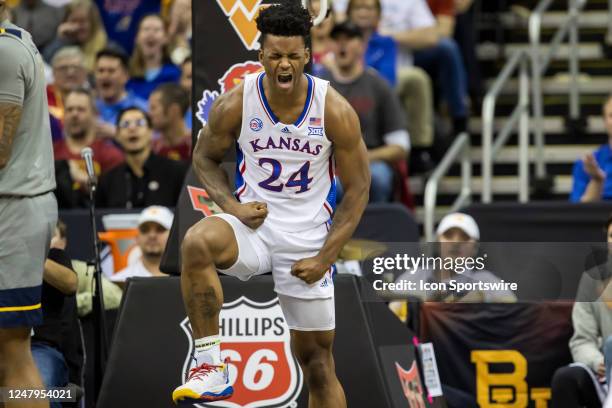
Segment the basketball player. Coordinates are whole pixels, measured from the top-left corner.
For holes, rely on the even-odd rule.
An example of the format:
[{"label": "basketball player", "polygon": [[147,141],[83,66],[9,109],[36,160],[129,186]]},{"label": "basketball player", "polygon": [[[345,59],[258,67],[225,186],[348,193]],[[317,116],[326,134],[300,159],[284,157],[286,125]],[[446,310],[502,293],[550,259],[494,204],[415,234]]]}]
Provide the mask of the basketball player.
[{"label": "basketball player", "polygon": [[[32,327],[42,323],[41,290],[44,263],[57,219],[57,204],[52,191],[55,187],[52,146],[45,85],[43,62],[29,34],[5,20],[5,0],[0,0],[0,387],[11,389],[41,389],[43,385],[30,353],[30,336]],[[48,401],[6,401],[4,407],[49,407]]]},{"label": "basketball player", "polygon": [[[182,245],[182,290],[195,341],[196,368],[192,369],[186,383],[175,390],[172,396],[175,402],[211,401],[229,398],[233,391],[229,383],[227,365],[222,362],[220,354],[219,313],[223,303],[223,294],[217,271],[246,280],[252,276],[272,271],[276,292],[291,334],[292,349],[301,365],[309,390],[309,407],[346,407],[344,392],[336,376],[332,351],[335,323],[333,282],[333,265],[343,245],[348,241],[357,225],[367,202],[370,179],[366,149],[361,137],[358,117],[348,103],[324,81],[305,74],[302,70],[311,57],[307,39],[312,25],[310,15],[296,0],[262,9],[256,25],[262,34],[259,58],[265,69],[264,73],[248,75],[240,86],[219,97],[211,111],[194,153],[194,169],[212,198],[226,213],[202,219],[188,231]],[[230,191],[225,174],[218,165],[235,142],[237,146],[237,188],[235,195]],[[334,163],[346,193],[331,223],[335,201]]]}]

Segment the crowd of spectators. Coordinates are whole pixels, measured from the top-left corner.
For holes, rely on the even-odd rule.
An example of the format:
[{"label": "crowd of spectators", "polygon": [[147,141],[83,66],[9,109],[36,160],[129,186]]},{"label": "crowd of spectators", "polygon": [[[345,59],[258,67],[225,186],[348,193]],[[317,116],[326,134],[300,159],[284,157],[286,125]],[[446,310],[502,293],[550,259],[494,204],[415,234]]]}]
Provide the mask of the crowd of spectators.
[{"label": "crowd of spectators", "polygon": [[[157,180],[149,174],[150,162],[163,158],[184,162],[190,161],[192,119],[191,0],[163,0],[122,2],[97,0],[14,0],[11,12],[13,21],[30,32],[47,65],[47,86],[61,208],[86,207],[89,201],[86,171],[79,150],[88,146],[93,149],[97,175],[101,183],[113,179],[113,184],[101,184],[98,201],[99,206],[173,205],[178,197],[159,192],[166,189],[174,193],[180,191],[180,179]],[[459,13],[469,11],[470,1],[438,0],[335,0],[324,22],[312,30],[313,73],[329,79],[349,100],[360,114],[362,129],[371,151],[372,172],[375,176],[371,201],[391,201],[407,174],[405,170],[407,162],[413,173],[431,170],[435,134],[434,118],[446,117],[449,124],[440,131],[446,139],[466,129],[468,113],[468,82],[463,60],[468,45],[453,39]],[[364,64],[367,69],[339,67],[339,60],[347,60],[341,33],[332,38],[333,27],[346,20],[353,24],[364,49],[349,58],[351,64]],[[138,144],[135,138],[141,138],[147,146],[139,155],[141,163],[134,167],[133,155],[125,150],[126,144]],[[144,121],[126,121],[135,124],[121,129],[119,113],[134,107],[130,115],[144,115]],[[363,71],[365,75],[345,75],[348,68],[354,71]],[[313,12],[318,12],[319,2],[311,1]],[[88,98],[94,102],[83,107]]]},{"label": "crowd of spectators", "polygon": [[10,20],[30,32],[46,64],[47,93],[56,164],[57,194],[60,208],[86,208],[89,203],[89,186],[85,163],[79,154],[85,146],[93,150],[95,172],[99,182],[97,205],[102,207],[135,208],[157,205],[175,206],[191,154],[191,1],[178,0],[116,1],[90,0],[17,0],[10,2]]}]

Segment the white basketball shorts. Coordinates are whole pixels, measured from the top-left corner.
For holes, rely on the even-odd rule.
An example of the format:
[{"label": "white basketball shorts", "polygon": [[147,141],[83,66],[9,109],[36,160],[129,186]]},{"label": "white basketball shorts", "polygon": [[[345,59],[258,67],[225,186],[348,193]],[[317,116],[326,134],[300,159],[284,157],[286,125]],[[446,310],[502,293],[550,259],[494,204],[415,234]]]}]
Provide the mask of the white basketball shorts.
[{"label": "white basketball shorts", "polygon": [[328,231],[328,226],[323,224],[309,230],[296,232],[276,231],[265,222],[258,228],[254,230],[245,225],[235,216],[224,213],[213,215],[226,221],[233,229],[238,245],[238,258],[232,266],[226,269],[217,269],[220,273],[238,278],[244,281],[256,275],[272,272],[275,292],[279,295],[279,300],[289,327],[295,330],[309,331],[316,330],[332,330],[335,326],[334,295],[332,275],[333,267],[329,269],[319,281],[309,285],[291,274],[292,265],[299,260],[314,256],[319,252],[325,241]]}]

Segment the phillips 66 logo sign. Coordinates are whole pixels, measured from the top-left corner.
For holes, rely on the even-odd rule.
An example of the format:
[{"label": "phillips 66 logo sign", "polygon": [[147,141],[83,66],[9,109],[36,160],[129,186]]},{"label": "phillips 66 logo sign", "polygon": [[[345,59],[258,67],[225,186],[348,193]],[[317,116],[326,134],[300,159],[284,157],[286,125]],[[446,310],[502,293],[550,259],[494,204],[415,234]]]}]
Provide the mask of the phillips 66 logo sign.
[{"label": "phillips 66 logo sign", "polygon": [[[224,305],[220,314],[220,332],[222,339],[221,349],[222,359],[230,358],[229,368],[230,380],[234,388],[234,394],[230,399],[209,404],[197,404],[198,407],[257,408],[261,407],[272,408],[294,407],[303,385],[303,375],[290,349],[290,331],[286,324],[277,298],[265,303],[257,303],[243,296],[238,299]],[[183,380],[185,380],[189,371],[196,364],[192,358],[193,348],[191,329],[187,318],[180,323],[191,345],[183,367]]]}]

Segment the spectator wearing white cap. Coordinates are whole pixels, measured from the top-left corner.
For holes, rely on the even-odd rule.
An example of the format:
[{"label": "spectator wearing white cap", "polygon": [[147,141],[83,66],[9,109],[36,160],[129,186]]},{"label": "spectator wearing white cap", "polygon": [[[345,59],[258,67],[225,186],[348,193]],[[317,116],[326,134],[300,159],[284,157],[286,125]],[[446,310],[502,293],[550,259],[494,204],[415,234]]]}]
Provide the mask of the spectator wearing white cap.
[{"label": "spectator wearing white cap", "polygon": [[[402,280],[416,282],[419,288],[419,281],[434,283],[447,282],[454,280],[459,283],[476,283],[480,282],[490,284],[502,282],[493,273],[485,269],[486,264],[475,262],[473,267],[464,261],[469,258],[477,259],[478,253],[478,242],[480,238],[479,228],[474,218],[464,213],[457,212],[446,215],[440,222],[436,232],[439,245],[439,253],[435,255],[442,261],[432,263],[437,266],[443,266],[431,269],[419,269],[415,272],[407,271],[400,275],[398,281]],[[516,302],[516,295],[510,290],[495,290],[463,292],[457,293],[450,291],[419,290],[407,294],[429,301],[470,302]]]},{"label": "spectator wearing white cap", "polygon": [[173,214],[168,208],[160,206],[151,206],[146,208],[141,212],[138,223],[138,234],[136,238],[137,245],[141,252],[141,258],[134,262],[110,277],[113,282],[123,282],[131,277],[145,277],[166,276],[159,269],[162,256],[168,239],[169,233],[173,220]]}]

